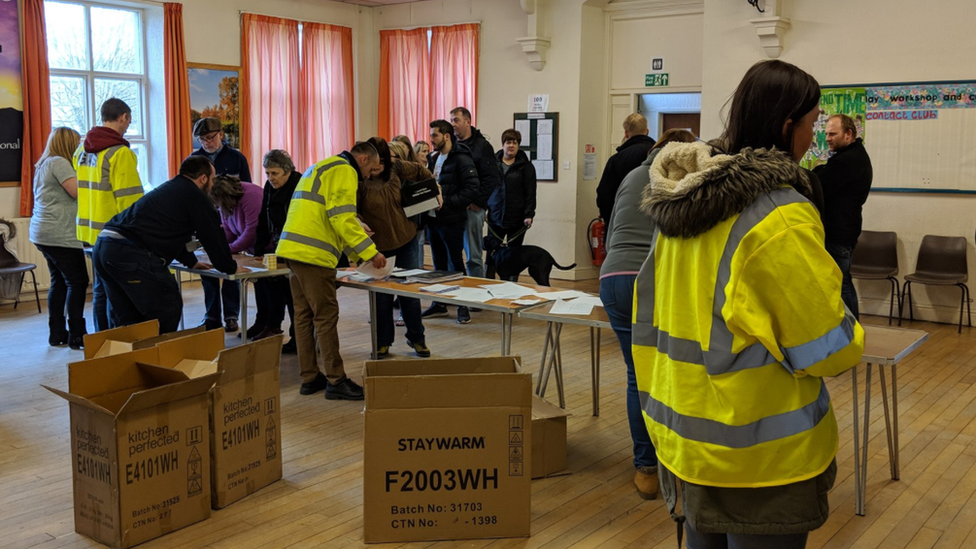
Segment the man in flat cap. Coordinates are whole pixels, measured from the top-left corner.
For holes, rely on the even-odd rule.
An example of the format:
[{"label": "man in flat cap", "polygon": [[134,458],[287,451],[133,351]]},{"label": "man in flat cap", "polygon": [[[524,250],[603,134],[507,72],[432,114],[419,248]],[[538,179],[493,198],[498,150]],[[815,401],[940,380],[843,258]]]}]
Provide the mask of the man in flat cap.
[{"label": "man in flat cap", "polygon": [[197,121],[193,129],[193,135],[201,142],[201,148],[194,151],[192,155],[207,156],[215,166],[216,175],[229,175],[237,177],[243,182],[253,182],[247,159],[240,151],[229,146],[226,141],[221,121],[216,118],[206,117]]}]

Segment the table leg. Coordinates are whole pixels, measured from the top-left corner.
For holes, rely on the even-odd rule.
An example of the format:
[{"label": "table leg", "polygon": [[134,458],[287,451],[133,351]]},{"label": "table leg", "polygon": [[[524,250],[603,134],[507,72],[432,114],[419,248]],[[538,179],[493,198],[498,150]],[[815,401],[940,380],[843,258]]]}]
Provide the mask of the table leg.
[{"label": "table leg", "polygon": [[[179,293],[181,298],[181,302],[183,301],[182,282],[181,271],[175,271],[175,276],[178,288]],[[182,330],[185,329],[185,313],[183,308],[181,307],[180,329]]]},{"label": "table leg", "polygon": [[[240,315],[240,331],[243,343],[247,344],[248,316],[248,298],[247,279],[243,279],[240,284],[241,288],[240,306],[241,310]],[[224,283],[234,283],[231,281],[224,281]]]},{"label": "table leg", "polygon": [[891,478],[896,480],[897,476],[895,468],[894,446],[891,417],[889,407],[887,391],[886,378],[883,365],[879,365],[880,382],[883,401],[883,408],[885,419],[886,435],[889,458],[889,464],[891,472]]},{"label": "table leg", "polygon": [[506,356],[510,355],[511,349],[511,338],[513,319],[514,314],[508,313],[501,313],[501,355]]},{"label": "table leg", "polygon": [[892,480],[900,480],[900,461],[899,452],[900,448],[899,441],[898,408],[897,371],[897,364],[891,365],[892,389],[892,402],[893,424],[893,431],[892,435],[893,443],[893,459],[894,465],[892,469],[893,473]]},{"label": "table leg", "polygon": [[548,375],[546,368],[546,362],[552,334],[551,323],[547,323],[547,328],[539,371],[535,393],[540,396],[544,396],[543,391],[543,378]]},{"label": "table leg", "polygon": [[547,347],[549,350],[548,362],[545,362],[544,374],[541,381],[541,389],[540,396],[544,397],[547,388],[550,375],[555,366],[556,354],[556,323],[552,322],[547,322]]},{"label": "table leg", "polygon": [[556,378],[559,401],[560,408],[565,408],[565,396],[563,371],[561,357],[561,339],[560,341],[561,330],[563,326],[561,323],[556,323],[553,348],[552,354],[555,359],[554,365],[556,372]]},{"label": "table leg", "polygon": [[865,387],[864,414],[863,440],[861,460],[860,483],[860,490],[859,515],[864,516],[864,512],[866,493],[867,463],[868,459],[869,433],[870,417],[871,395],[871,378],[872,364],[866,364]]},{"label": "table leg", "polygon": [[590,327],[591,359],[591,377],[593,405],[593,417],[599,417],[599,400],[600,358],[600,328],[596,327]]},{"label": "table leg", "polygon": [[378,347],[377,320],[376,299],[375,292],[368,290],[370,321],[371,345],[371,360],[378,360]]},{"label": "table leg", "polygon": [[858,395],[858,378],[857,373],[858,367],[851,368],[852,376],[852,403],[853,407],[854,463],[855,499],[855,513],[860,516],[863,516],[863,495],[861,491],[860,473],[861,469],[860,462],[860,430]]}]

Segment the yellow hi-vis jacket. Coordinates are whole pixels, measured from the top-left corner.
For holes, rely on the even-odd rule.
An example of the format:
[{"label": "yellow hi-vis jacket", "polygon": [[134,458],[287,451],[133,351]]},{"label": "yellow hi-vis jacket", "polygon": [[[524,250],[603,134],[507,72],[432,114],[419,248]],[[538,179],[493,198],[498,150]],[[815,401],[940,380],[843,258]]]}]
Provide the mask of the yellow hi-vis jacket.
[{"label": "yellow hi-vis jacket", "polygon": [[94,153],[85,152],[83,143],[75,152],[73,162],[78,181],[78,195],[77,236],[78,240],[93,245],[107,222],[136,202],[145,193],[137,169],[137,157],[126,145],[116,145]]},{"label": "yellow hi-vis jacket", "polygon": [[634,301],[633,354],[643,415],[660,463],[688,483],[721,487],[764,487],[791,484],[817,476],[831,464],[838,447],[837,425],[823,376],[835,376],[859,363],[863,350],[864,331],[841,301],[841,272],[824,247],[824,231],[817,209],[793,187],[809,191],[807,177],[783,153],[747,150],[735,156],[714,156],[704,143],[666,147],[651,166],[652,183],[645,191],[642,207],[659,225],[651,251],[637,278]]},{"label": "yellow hi-vis jacket", "polygon": [[335,269],[341,253],[345,252],[351,260],[369,260],[377,254],[377,249],[356,218],[357,206],[358,172],[344,156],[332,156],[310,167],[303,175],[296,188],[289,206],[286,221],[276,251],[277,256],[309,264]]}]

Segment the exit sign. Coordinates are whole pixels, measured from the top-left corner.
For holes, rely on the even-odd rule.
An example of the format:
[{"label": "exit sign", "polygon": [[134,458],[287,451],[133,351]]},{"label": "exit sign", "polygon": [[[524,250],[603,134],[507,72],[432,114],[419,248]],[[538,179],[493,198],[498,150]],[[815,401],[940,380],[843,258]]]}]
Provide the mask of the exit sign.
[{"label": "exit sign", "polygon": [[645,79],[645,87],[665,87],[669,86],[669,73],[661,73],[657,74],[646,74]]}]

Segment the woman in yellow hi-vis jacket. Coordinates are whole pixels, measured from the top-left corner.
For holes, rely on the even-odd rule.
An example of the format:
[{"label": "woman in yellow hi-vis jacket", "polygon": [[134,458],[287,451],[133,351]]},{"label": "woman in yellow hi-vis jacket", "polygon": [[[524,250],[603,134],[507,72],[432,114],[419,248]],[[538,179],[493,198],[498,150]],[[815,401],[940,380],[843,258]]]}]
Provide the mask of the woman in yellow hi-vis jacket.
[{"label": "woman in yellow hi-vis jacket", "polygon": [[644,192],[642,208],[658,225],[651,251],[636,281],[633,352],[643,415],[659,459],[662,492],[680,528],[684,520],[690,548],[805,547],[807,533],[823,524],[828,514],[827,493],[836,475],[837,425],[823,377],[837,375],[858,364],[863,351],[863,330],[841,301],[841,274],[824,247],[824,232],[806,173],[796,164],[810,146],[819,109],[819,83],[796,66],[776,60],[757,63],[747,73],[732,97],[726,131],[716,143],[669,144],[650,167],[651,182]]}]

